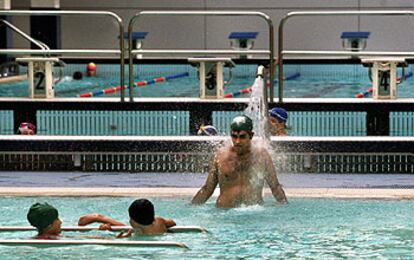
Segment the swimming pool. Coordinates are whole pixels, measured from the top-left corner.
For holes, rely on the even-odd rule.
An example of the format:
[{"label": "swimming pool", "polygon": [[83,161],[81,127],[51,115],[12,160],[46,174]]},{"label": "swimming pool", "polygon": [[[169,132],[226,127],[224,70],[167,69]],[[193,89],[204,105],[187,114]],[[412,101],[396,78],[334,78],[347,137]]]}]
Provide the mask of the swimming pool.
[{"label": "swimming pool", "polygon": [[[367,91],[371,86],[368,76],[368,69],[358,65],[342,65],[285,65],[285,74],[289,76],[299,72],[300,76],[284,82],[284,97],[293,98],[353,98],[356,94]],[[135,97],[199,97],[199,91],[197,69],[188,65],[140,65],[135,68],[137,77],[135,82],[184,73],[189,73],[189,76],[133,89]],[[94,78],[84,76],[82,80],[72,80],[72,74],[76,71],[85,71],[85,65],[79,64],[69,64],[65,70],[65,78],[55,86],[55,97],[76,97],[80,94],[114,87],[119,85],[119,66],[107,64],[98,65],[98,76]],[[254,81],[256,70],[256,65],[238,65],[233,70],[233,78],[225,88],[225,93],[233,93],[243,89],[251,87]],[[27,80],[16,83],[0,84],[0,97],[28,97]],[[414,97],[413,87],[413,80],[410,76],[406,81],[399,85],[398,92],[398,97]],[[117,92],[113,94],[100,95],[102,97],[116,97],[121,94]],[[410,72],[412,68],[407,68],[406,75]],[[277,84],[274,91],[277,97]],[[225,72],[227,80],[230,78]],[[243,96],[249,97],[249,94]]]},{"label": "swimming pool", "polygon": [[[191,250],[156,248],[134,248],[95,246],[74,246],[39,248],[25,246],[17,247],[0,246],[1,259],[52,258],[57,257],[67,259],[129,259],[133,258],[150,259],[156,258],[165,259],[221,259],[246,258],[250,259],[307,258],[410,258],[414,249],[413,232],[414,225],[410,218],[414,213],[414,204],[410,201],[350,200],[330,199],[290,199],[289,205],[275,205],[273,198],[267,197],[264,205],[226,210],[215,208],[213,199],[203,206],[189,206],[190,197],[161,198],[153,197],[157,215],[174,218],[179,225],[200,225],[206,227],[211,233],[183,233],[144,238],[151,240],[173,240],[186,243]],[[1,225],[27,225],[25,217],[29,206],[36,201],[47,201],[58,208],[64,225],[75,225],[79,215],[95,211],[106,214],[123,221],[127,221],[127,207],[134,198],[85,197],[81,199],[70,197],[57,198],[53,197],[34,198],[22,197],[3,197],[0,202],[3,212],[0,216]],[[32,236],[31,232],[18,232],[14,233],[1,233],[1,238],[23,239]],[[103,234],[107,239],[112,233],[96,231],[88,234]],[[68,236],[79,236],[79,233],[67,232]]]},{"label": "swimming pool", "polygon": [[[130,111],[113,111],[113,106],[100,111],[78,109],[67,110],[39,109],[36,114],[37,129],[39,134],[46,135],[171,135],[185,136],[196,133],[190,131],[192,118],[190,111],[160,111],[156,108],[152,110],[135,111],[138,105]],[[367,69],[359,65],[286,65],[286,75],[301,75],[290,80],[285,80],[284,97],[303,98],[312,102],[321,102],[329,98],[346,97],[352,102],[367,103],[372,102],[372,98],[362,99],[353,98],[356,94],[366,92],[370,85],[368,77]],[[373,117],[365,111],[349,111],[355,104],[349,104],[344,111],[329,110],[319,111],[291,111],[288,124],[290,136],[365,136],[371,131],[368,126],[373,125],[367,118]],[[135,97],[170,97],[174,99],[178,97],[197,97],[199,90],[197,80],[196,69],[188,65],[175,65],[141,65],[136,68],[137,82],[146,79],[153,79],[160,76],[173,75],[188,73],[189,77],[183,77],[168,81],[135,88]],[[68,76],[55,87],[57,97],[74,97],[84,93],[106,89],[110,86],[117,86],[119,79],[119,69],[116,65],[100,64],[98,77],[77,81]],[[389,118],[389,135],[400,136],[409,136],[413,134],[412,111],[391,111]],[[234,93],[240,90],[250,87],[254,79],[256,65],[238,65],[233,72],[234,78],[226,89],[225,93]],[[232,117],[241,112],[219,111],[212,111],[211,121],[221,134],[227,134],[229,123]],[[27,96],[27,89],[26,82],[0,85],[0,96]],[[0,115],[0,134],[14,134],[13,125],[14,118],[19,116],[14,115],[12,110],[1,110]],[[410,77],[399,86],[399,97],[412,97],[414,92],[412,91],[413,79]],[[99,95],[104,99],[88,98],[83,98],[82,101],[95,101],[99,103],[110,98],[118,102],[119,91],[113,94]],[[65,70],[65,75],[84,69],[84,65],[76,64],[69,64]],[[412,68],[408,68],[406,74],[411,73]],[[239,97],[249,97],[248,93]],[[136,103],[144,100],[137,98]],[[242,99],[233,99],[236,103]]]}]

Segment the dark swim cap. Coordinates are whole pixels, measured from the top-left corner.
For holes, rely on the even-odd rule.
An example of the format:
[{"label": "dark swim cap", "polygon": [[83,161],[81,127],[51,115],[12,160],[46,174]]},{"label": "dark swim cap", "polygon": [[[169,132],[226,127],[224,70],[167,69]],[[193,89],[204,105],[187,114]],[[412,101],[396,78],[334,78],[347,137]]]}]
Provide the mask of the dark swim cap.
[{"label": "dark swim cap", "polygon": [[58,219],[58,213],[57,209],[47,203],[41,204],[43,203],[36,203],[31,206],[27,215],[27,218],[30,224],[38,229],[38,231],[41,231],[51,224],[57,219]]},{"label": "dark swim cap", "polygon": [[144,225],[149,225],[153,223],[155,219],[155,215],[154,208],[153,204],[148,200],[146,199],[138,199],[133,202],[128,209],[130,218],[139,224]]},{"label": "dark swim cap", "polygon": [[253,123],[251,119],[247,116],[246,115],[242,115],[240,116],[236,116],[232,121],[231,126],[231,130],[234,131],[241,131],[243,130],[247,132],[252,132],[253,128]]},{"label": "dark swim cap", "polygon": [[82,72],[78,71],[75,71],[73,75],[73,79],[77,80],[81,80],[83,77],[83,76]]}]

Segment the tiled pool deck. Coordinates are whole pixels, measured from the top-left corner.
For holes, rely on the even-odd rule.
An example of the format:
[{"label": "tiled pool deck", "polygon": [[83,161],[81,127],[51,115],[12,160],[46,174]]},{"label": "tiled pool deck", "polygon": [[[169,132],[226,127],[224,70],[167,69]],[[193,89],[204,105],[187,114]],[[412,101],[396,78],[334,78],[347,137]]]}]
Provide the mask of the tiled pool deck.
[{"label": "tiled pool deck", "polygon": [[[166,197],[183,196],[193,196],[204,182],[207,174],[193,173],[99,173],[71,172],[0,172],[0,196],[151,196],[162,196]],[[414,199],[414,175],[406,174],[279,174],[279,180],[284,185],[287,197],[332,198],[384,199]],[[270,195],[270,190],[266,189],[265,193]],[[217,188],[215,195],[219,194]]]},{"label": "tiled pool deck", "polygon": [[[41,187],[24,188],[6,187],[1,189],[0,196],[87,196],[132,196],[137,197],[141,196],[158,197],[192,196],[197,192],[198,188],[109,188],[105,187],[101,188],[95,188]],[[385,199],[410,200],[414,200],[414,189],[366,189],[344,188],[285,188],[286,194],[288,198],[296,197],[305,198],[337,198],[360,199]],[[270,190],[266,189],[265,192],[266,196],[270,194]],[[219,193],[216,189],[215,196]]]}]

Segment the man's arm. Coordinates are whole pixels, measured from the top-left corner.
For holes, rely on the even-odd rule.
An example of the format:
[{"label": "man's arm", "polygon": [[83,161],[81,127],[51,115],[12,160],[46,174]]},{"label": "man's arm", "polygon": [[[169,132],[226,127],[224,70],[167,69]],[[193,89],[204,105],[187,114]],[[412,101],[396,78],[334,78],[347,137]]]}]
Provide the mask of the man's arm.
[{"label": "man's arm", "polygon": [[191,202],[193,204],[202,204],[204,203],[210,198],[214,191],[217,185],[218,181],[218,170],[217,159],[217,154],[215,154],[212,159],[209,166],[209,173],[206,181],[202,188],[201,188],[193,198]]},{"label": "man's arm", "polygon": [[266,170],[265,179],[269,186],[273,195],[279,203],[286,203],[288,202],[284,191],[281,184],[279,182],[276,173],[276,171],[271,158],[268,152],[266,151],[265,150],[264,155],[266,163]]}]

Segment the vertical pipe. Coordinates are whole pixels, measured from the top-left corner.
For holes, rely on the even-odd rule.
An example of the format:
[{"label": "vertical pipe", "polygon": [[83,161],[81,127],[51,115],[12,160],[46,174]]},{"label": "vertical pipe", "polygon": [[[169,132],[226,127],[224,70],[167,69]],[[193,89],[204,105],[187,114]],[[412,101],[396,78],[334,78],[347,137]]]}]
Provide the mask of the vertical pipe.
[{"label": "vertical pipe", "polygon": [[[269,63],[270,73],[269,77],[270,83],[269,89],[270,93],[269,98],[270,96],[270,102],[274,103],[274,74],[275,70],[274,61],[274,29],[273,24],[271,18],[267,19],[267,20],[269,27],[269,48],[270,52]],[[264,93],[266,93],[265,96],[265,106],[266,112],[268,109],[267,92],[267,88],[265,83],[265,89]]]},{"label": "vertical pipe", "polygon": [[278,103],[283,103],[283,56],[282,52],[284,47],[283,44],[284,40],[283,31],[284,24],[288,16],[286,16],[286,17],[282,19],[279,25],[278,34],[278,95],[279,99]]},{"label": "vertical pipe", "polygon": [[[129,79],[128,86],[130,91],[129,94],[129,101],[132,102],[133,102],[133,78],[133,63],[132,46],[133,42],[132,41],[132,29],[133,23],[130,21],[128,28],[128,50],[129,68]],[[125,91],[124,89],[124,93],[125,95]]]},{"label": "vertical pipe", "polygon": [[122,21],[120,21],[119,24],[119,36],[120,60],[120,76],[121,96],[121,102],[124,102],[125,100],[125,80],[124,76],[125,70],[125,63],[124,44],[124,27]]}]

